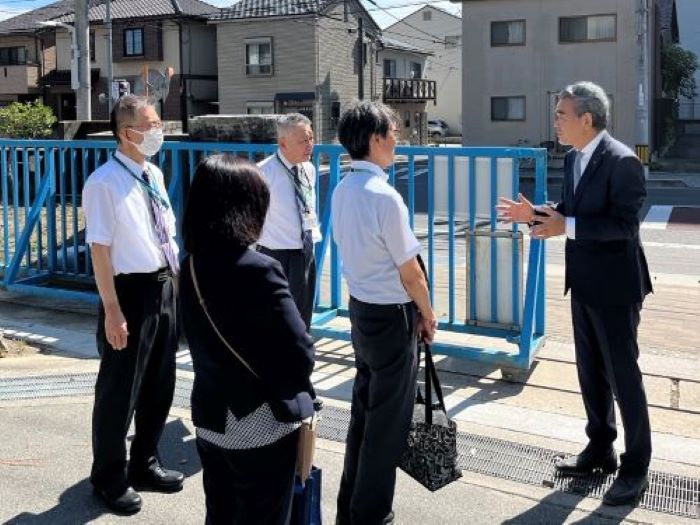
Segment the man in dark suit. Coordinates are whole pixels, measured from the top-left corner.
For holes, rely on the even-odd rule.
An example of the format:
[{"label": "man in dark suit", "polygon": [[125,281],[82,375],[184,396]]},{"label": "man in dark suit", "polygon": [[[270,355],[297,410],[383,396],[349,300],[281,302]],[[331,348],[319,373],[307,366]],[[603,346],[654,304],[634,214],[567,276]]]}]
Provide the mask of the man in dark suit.
[{"label": "man in dark suit", "polygon": [[526,222],[532,226],[532,236],[541,240],[566,233],[566,273],[565,292],[571,291],[571,305],[578,377],[588,421],[586,428],[589,443],[580,454],[558,461],[555,468],[564,475],[585,475],[595,470],[614,472],[619,464],[613,445],[617,435],[613,398],[617,399],[625,433],[625,448],[617,478],[605,495],[604,504],[621,505],[637,502],[648,485],[647,473],[651,455],[651,434],[646,396],[638,361],[637,331],[643,299],[652,289],[647,264],[639,236],[639,213],[646,196],[644,169],[639,160],[628,147],[611,137],[606,131],[609,103],[604,90],[591,82],[581,82],[563,89],[556,109],[555,128],[561,144],[573,146],[565,159],[562,199],[556,206],[536,208],[521,194],[517,202],[502,198],[497,209],[508,222]]}]

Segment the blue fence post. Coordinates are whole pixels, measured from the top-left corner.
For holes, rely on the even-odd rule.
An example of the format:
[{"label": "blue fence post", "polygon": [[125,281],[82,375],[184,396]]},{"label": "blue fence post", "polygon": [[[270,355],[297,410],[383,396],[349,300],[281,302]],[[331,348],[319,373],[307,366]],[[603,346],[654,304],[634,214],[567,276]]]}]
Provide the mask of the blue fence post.
[{"label": "blue fence post", "polygon": [[49,186],[46,204],[47,228],[47,248],[48,252],[47,256],[48,268],[50,273],[56,272],[57,260],[56,220],[56,180],[55,157],[55,149],[47,147],[45,150],[45,166],[48,164],[45,175],[49,180],[48,186]]},{"label": "blue fence post", "polygon": [[450,155],[448,158],[448,297],[449,301],[448,312],[448,318],[450,323],[454,323],[456,316],[456,282],[455,267],[456,263],[455,228],[456,218],[455,173],[454,156]]},{"label": "blue fence post", "polygon": [[[544,335],[545,331],[546,317],[546,273],[545,269],[546,253],[546,243],[543,243],[541,249],[539,267],[540,292],[537,298],[535,329],[536,334],[540,336]],[[547,150],[538,150],[536,158],[536,202],[543,203],[547,201]]]},{"label": "blue fence post", "polygon": [[[331,272],[330,276],[331,282],[331,308],[336,309],[340,308],[342,301],[341,264],[337,246],[331,238]],[[337,186],[340,180],[340,155],[338,154],[331,157],[329,179],[329,198],[328,202],[330,203],[330,195]],[[331,207],[327,205],[327,209],[324,214],[327,212],[327,217],[329,226],[331,222]]]},{"label": "blue fence post", "polygon": [[[517,223],[513,223],[511,228],[512,238],[512,310],[513,326],[520,326],[520,310],[521,306],[520,295],[520,282],[521,278],[520,269],[520,262],[519,227]],[[512,162],[512,199],[516,199],[519,192],[519,159],[513,157]]]},{"label": "blue fence post", "polygon": [[[9,262],[9,217],[8,210],[9,206],[8,193],[8,177],[7,152],[4,147],[0,148],[0,153],[2,156],[0,160],[0,175],[2,179],[0,182],[0,191],[2,192],[3,220],[3,267],[6,268]],[[18,214],[16,206],[14,209],[14,215]]]},{"label": "blue fence post", "polygon": [[434,195],[435,193],[434,156],[430,155],[428,162],[428,250],[428,275],[430,283],[430,296],[431,304],[435,305],[435,261],[434,230],[435,216]]},{"label": "blue fence post", "polygon": [[492,210],[490,214],[490,250],[491,288],[490,290],[491,322],[496,323],[498,319],[498,239],[496,235],[497,231],[497,217],[494,210],[497,203],[498,191],[498,182],[497,161],[497,157],[492,157],[490,164],[490,210]]}]

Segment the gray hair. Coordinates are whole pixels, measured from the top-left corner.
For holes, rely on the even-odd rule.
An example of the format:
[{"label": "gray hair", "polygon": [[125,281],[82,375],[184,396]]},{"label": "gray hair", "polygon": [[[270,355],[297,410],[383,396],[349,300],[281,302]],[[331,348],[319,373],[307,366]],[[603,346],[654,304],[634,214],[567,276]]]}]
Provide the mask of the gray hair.
[{"label": "gray hair", "polygon": [[602,87],[592,82],[584,81],[570,85],[563,89],[559,94],[560,99],[570,99],[574,101],[575,109],[577,116],[581,116],[586,113],[592,114],[592,125],[597,130],[602,130],[607,128],[610,103],[608,98]]},{"label": "gray hair", "polygon": [[278,118],[276,126],[277,126],[277,135],[278,137],[289,134],[296,126],[303,125],[312,125],[311,120],[305,116],[299,113],[291,113],[283,115]]},{"label": "gray hair", "polygon": [[118,143],[120,141],[118,132],[125,127],[131,124],[137,120],[139,111],[144,108],[153,105],[146,97],[131,95],[127,95],[118,99],[115,103],[110,116],[110,128]]}]

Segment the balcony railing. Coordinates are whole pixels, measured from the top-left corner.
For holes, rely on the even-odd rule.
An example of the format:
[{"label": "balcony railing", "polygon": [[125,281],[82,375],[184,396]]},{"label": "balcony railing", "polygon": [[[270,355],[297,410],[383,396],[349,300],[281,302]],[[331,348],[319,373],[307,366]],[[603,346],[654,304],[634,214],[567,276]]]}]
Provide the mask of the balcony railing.
[{"label": "balcony railing", "polygon": [[383,87],[383,101],[390,101],[408,102],[413,101],[436,101],[436,81],[432,80],[420,79],[389,78],[385,76]]}]

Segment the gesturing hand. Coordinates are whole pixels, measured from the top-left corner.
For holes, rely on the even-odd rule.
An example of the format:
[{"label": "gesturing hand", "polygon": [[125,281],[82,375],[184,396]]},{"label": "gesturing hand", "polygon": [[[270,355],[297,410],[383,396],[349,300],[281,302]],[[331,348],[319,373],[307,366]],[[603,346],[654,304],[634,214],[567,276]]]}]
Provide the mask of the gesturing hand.
[{"label": "gesturing hand", "polygon": [[533,220],[534,214],[534,206],[522,193],[518,193],[518,200],[516,201],[502,197],[498,200],[501,202],[496,207],[499,217],[508,223],[516,222],[517,223],[527,223]]},{"label": "gesturing hand", "polygon": [[127,322],[121,310],[117,307],[116,309],[106,309],[105,314],[105,332],[108,343],[112,346],[114,350],[120,351],[126,347],[129,333],[127,327]]},{"label": "gesturing hand", "polygon": [[566,218],[549,206],[541,207],[541,211],[547,215],[542,215],[537,217],[539,224],[532,228],[531,233],[532,237],[539,239],[545,239],[564,234],[566,230]]}]

